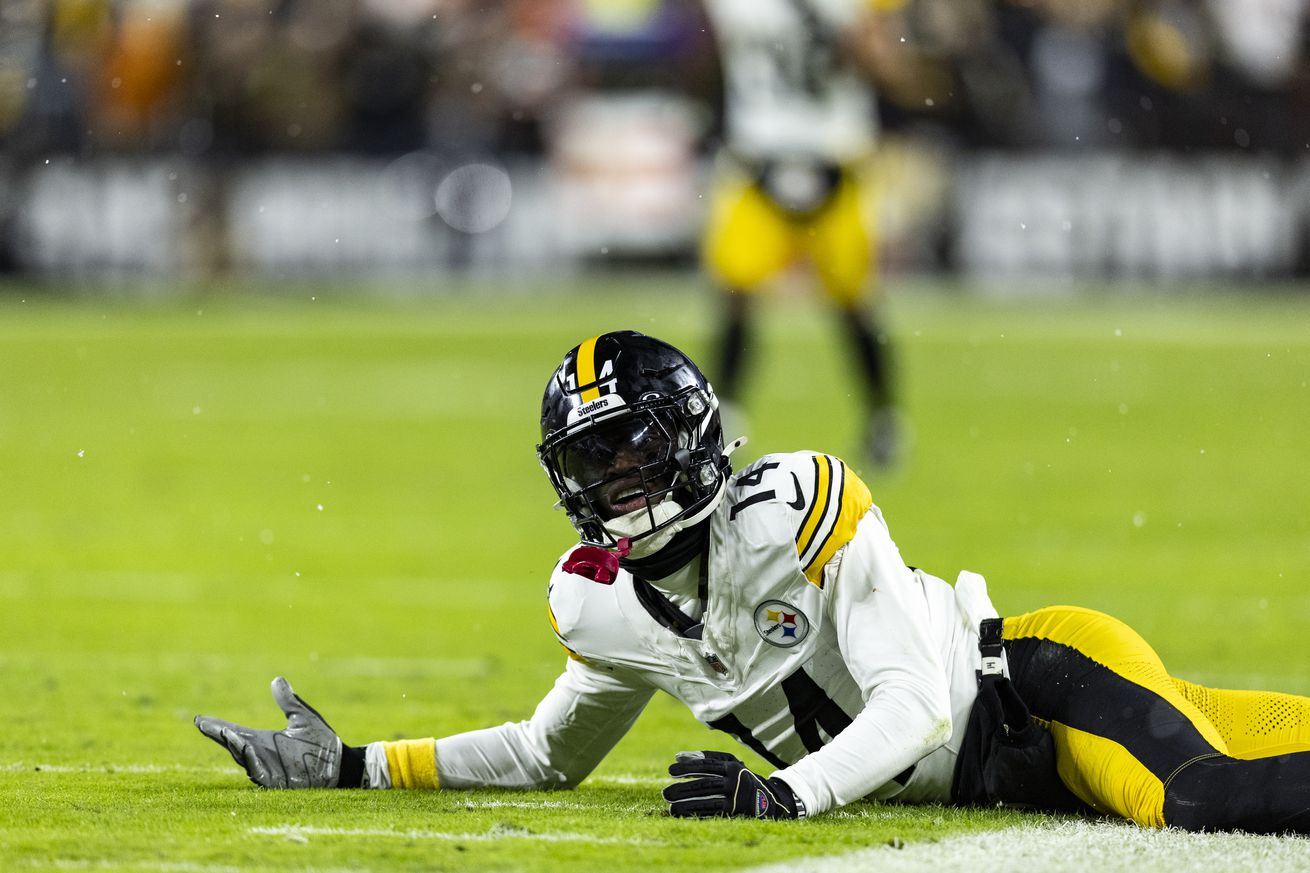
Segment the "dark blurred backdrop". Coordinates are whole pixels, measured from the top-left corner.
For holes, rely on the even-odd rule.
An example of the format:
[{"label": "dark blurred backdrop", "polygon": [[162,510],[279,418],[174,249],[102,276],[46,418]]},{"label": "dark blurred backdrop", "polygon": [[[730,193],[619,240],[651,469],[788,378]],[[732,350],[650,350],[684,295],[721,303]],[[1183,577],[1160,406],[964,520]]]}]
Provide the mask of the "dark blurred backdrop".
[{"label": "dark blurred backdrop", "polygon": [[[515,276],[609,264],[693,263],[709,158],[719,133],[720,71],[704,12],[689,0],[0,0],[0,272],[56,282],[341,274],[408,277],[475,271]],[[1298,277],[1310,272],[1310,63],[1304,0],[881,0],[879,99],[884,261],[891,272],[948,272],[979,281]]]}]

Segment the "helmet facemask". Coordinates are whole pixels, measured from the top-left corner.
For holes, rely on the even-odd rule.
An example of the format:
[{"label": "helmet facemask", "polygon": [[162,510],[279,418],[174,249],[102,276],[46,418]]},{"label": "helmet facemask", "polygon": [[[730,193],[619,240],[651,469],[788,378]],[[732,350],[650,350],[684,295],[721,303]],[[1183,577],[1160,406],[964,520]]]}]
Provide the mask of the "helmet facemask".
[{"label": "helmet facemask", "polygon": [[651,394],[633,404],[607,408],[594,416],[583,416],[563,429],[547,435],[537,452],[573,525],[586,544],[615,549],[621,539],[627,539],[636,558],[658,551],[675,533],[703,519],[719,501],[728,466],[724,456],[714,393],[692,384],[671,395]]}]

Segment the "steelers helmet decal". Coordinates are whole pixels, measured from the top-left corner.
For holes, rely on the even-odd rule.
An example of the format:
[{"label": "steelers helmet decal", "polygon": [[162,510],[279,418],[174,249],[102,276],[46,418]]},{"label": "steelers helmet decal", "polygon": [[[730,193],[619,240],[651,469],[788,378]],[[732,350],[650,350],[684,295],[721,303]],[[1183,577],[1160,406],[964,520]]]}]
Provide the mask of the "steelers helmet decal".
[{"label": "steelers helmet decal", "polygon": [[566,389],[577,393],[581,403],[569,411],[570,424],[586,416],[596,416],[625,405],[624,398],[617,391],[617,380],[614,375],[614,361],[611,357],[598,362],[596,355],[598,336],[584,341],[572,356],[572,367],[565,373]]}]

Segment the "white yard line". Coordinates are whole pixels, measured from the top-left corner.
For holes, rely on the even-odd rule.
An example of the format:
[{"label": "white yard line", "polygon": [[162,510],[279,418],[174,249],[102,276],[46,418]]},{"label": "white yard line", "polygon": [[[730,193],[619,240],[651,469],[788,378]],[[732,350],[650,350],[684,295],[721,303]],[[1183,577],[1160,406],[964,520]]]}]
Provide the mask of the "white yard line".
[{"label": "white yard line", "polygon": [[662,777],[640,776],[629,774],[606,774],[608,775],[591,776],[587,778],[588,783],[642,786],[665,786],[671,781],[671,777]]},{"label": "white yard line", "polygon": [[463,809],[497,809],[501,808],[518,809],[549,809],[572,810],[583,810],[591,808],[583,804],[554,801],[465,801],[458,804]]},{"label": "white yard line", "polygon": [[[88,762],[76,764],[52,764],[35,761],[0,762],[0,772],[44,772],[61,774],[94,772],[140,774],[193,773],[216,774],[240,774],[234,765],[201,766],[178,764],[116,764],[108,762]],[[586,804],[558,801],[466,801],[460,804],[468,808],[501,808],[583,809],[590,808]],[[668,778],[641,776],[630,774],[612,774],[590,777],[587,783],[632,786],[644,786],[661,787],[670,782]]]},{"label": "white yard line", "polygon": [[[180,862],[133,860],[116,861],[105,859],[57,859],[30,859],[28,866],[41,869],[78,870],[146,870],[162,873],[244,873],[252,868],[218,864],[206,864],[194,862]],[[301,867],[295,869],[300,873],[369,873],[369,868],[359,867],[337,868]]]},{"label": "white yard line", "polygon": [[596,844],[642,845],[650,842],[633,838],[605,837],[571,832],[535,831],[504,825],[496,826],[485,832],[475,833],[444,832],[440,831],[326,827],[286,824],[274,826],[261,826],[249,828],[250,833],[303,841],[315,836],[381,838],[451,842],[497,842],[507,840],[526,840],[544,842],[564,842]]},{"label": "white yard line", "polygon": [[72,773],[116,773],[139,774],[190,773],[218,773],[231,774],[239,771],[235,769],[235,765],[228,766],[150,765],[97,763],[87,763],[72,765],[56,765],[37,762],[25,762],[19,761],[0,764],[0,772],[43,772],[63,774]]},{"label": "white yard line", "polygon": [[862,873],[873,869],[885,873],[931,870],[935,873],[976,873],[981,870],[1040,870],[1044,873],[1138,873],[1163,869],[1175,873],[1213,873],[1217,870],[1260,871],[1264,873],[1302,873],[1310,868],[1310,838],[1261,836],[1242,834],[1193,834],[1175,830],[1147,830],[1128,823],[1052,820],[995,831],[947,838],[937,842],[913,843],[900,848],[885,845],[837,856],[801,858],[752,868],[746,873]]}]

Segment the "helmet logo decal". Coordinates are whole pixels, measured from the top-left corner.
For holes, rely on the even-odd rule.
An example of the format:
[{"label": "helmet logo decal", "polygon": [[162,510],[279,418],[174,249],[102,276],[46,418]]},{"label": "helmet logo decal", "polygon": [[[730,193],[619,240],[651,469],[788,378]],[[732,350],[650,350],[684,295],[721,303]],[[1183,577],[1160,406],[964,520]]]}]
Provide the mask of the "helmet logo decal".
[{"label": "helmet logo decal", "polygon": [[582,394],[581,399],[585,402],[595,401],[603,393],[613,393],[616,389],[617,380],[613,376],[614,367],[612,360],[606,360],[597,369],[595,353],[598,336],[584,341],[578,348],[576,359],[576,389],[581,389]]},{"label": "helmet logo decal", "polygon": [[[588,386],[592,389],[592,393],[598,393],[602,390],[614,391],[617,379],[612,376],[612,361],[606,361],[602,366],[601,377],[610,376],[612,377],[601,382],[582,383],[583,387]],[[564,390],[570,393],[577,393],[579,389],[579,383],[576,372],[562,373],[562,385]]]},{"label": "helmet logo decal", "polygon": [[754,610],[754,623],[757,631],[765,642],[781,648],[789,648],[798,644],[808,635],[810,624],[806,616],[796,606],[777,600],[768,600],[759,604]]},{"label": "helmet logo decal", "polygon": [[594,416],[608,409],[616,409],[627,405],[624,399],[615,392],[585,403],[569,412],[568,423],[572,424],[585,417]]}]

